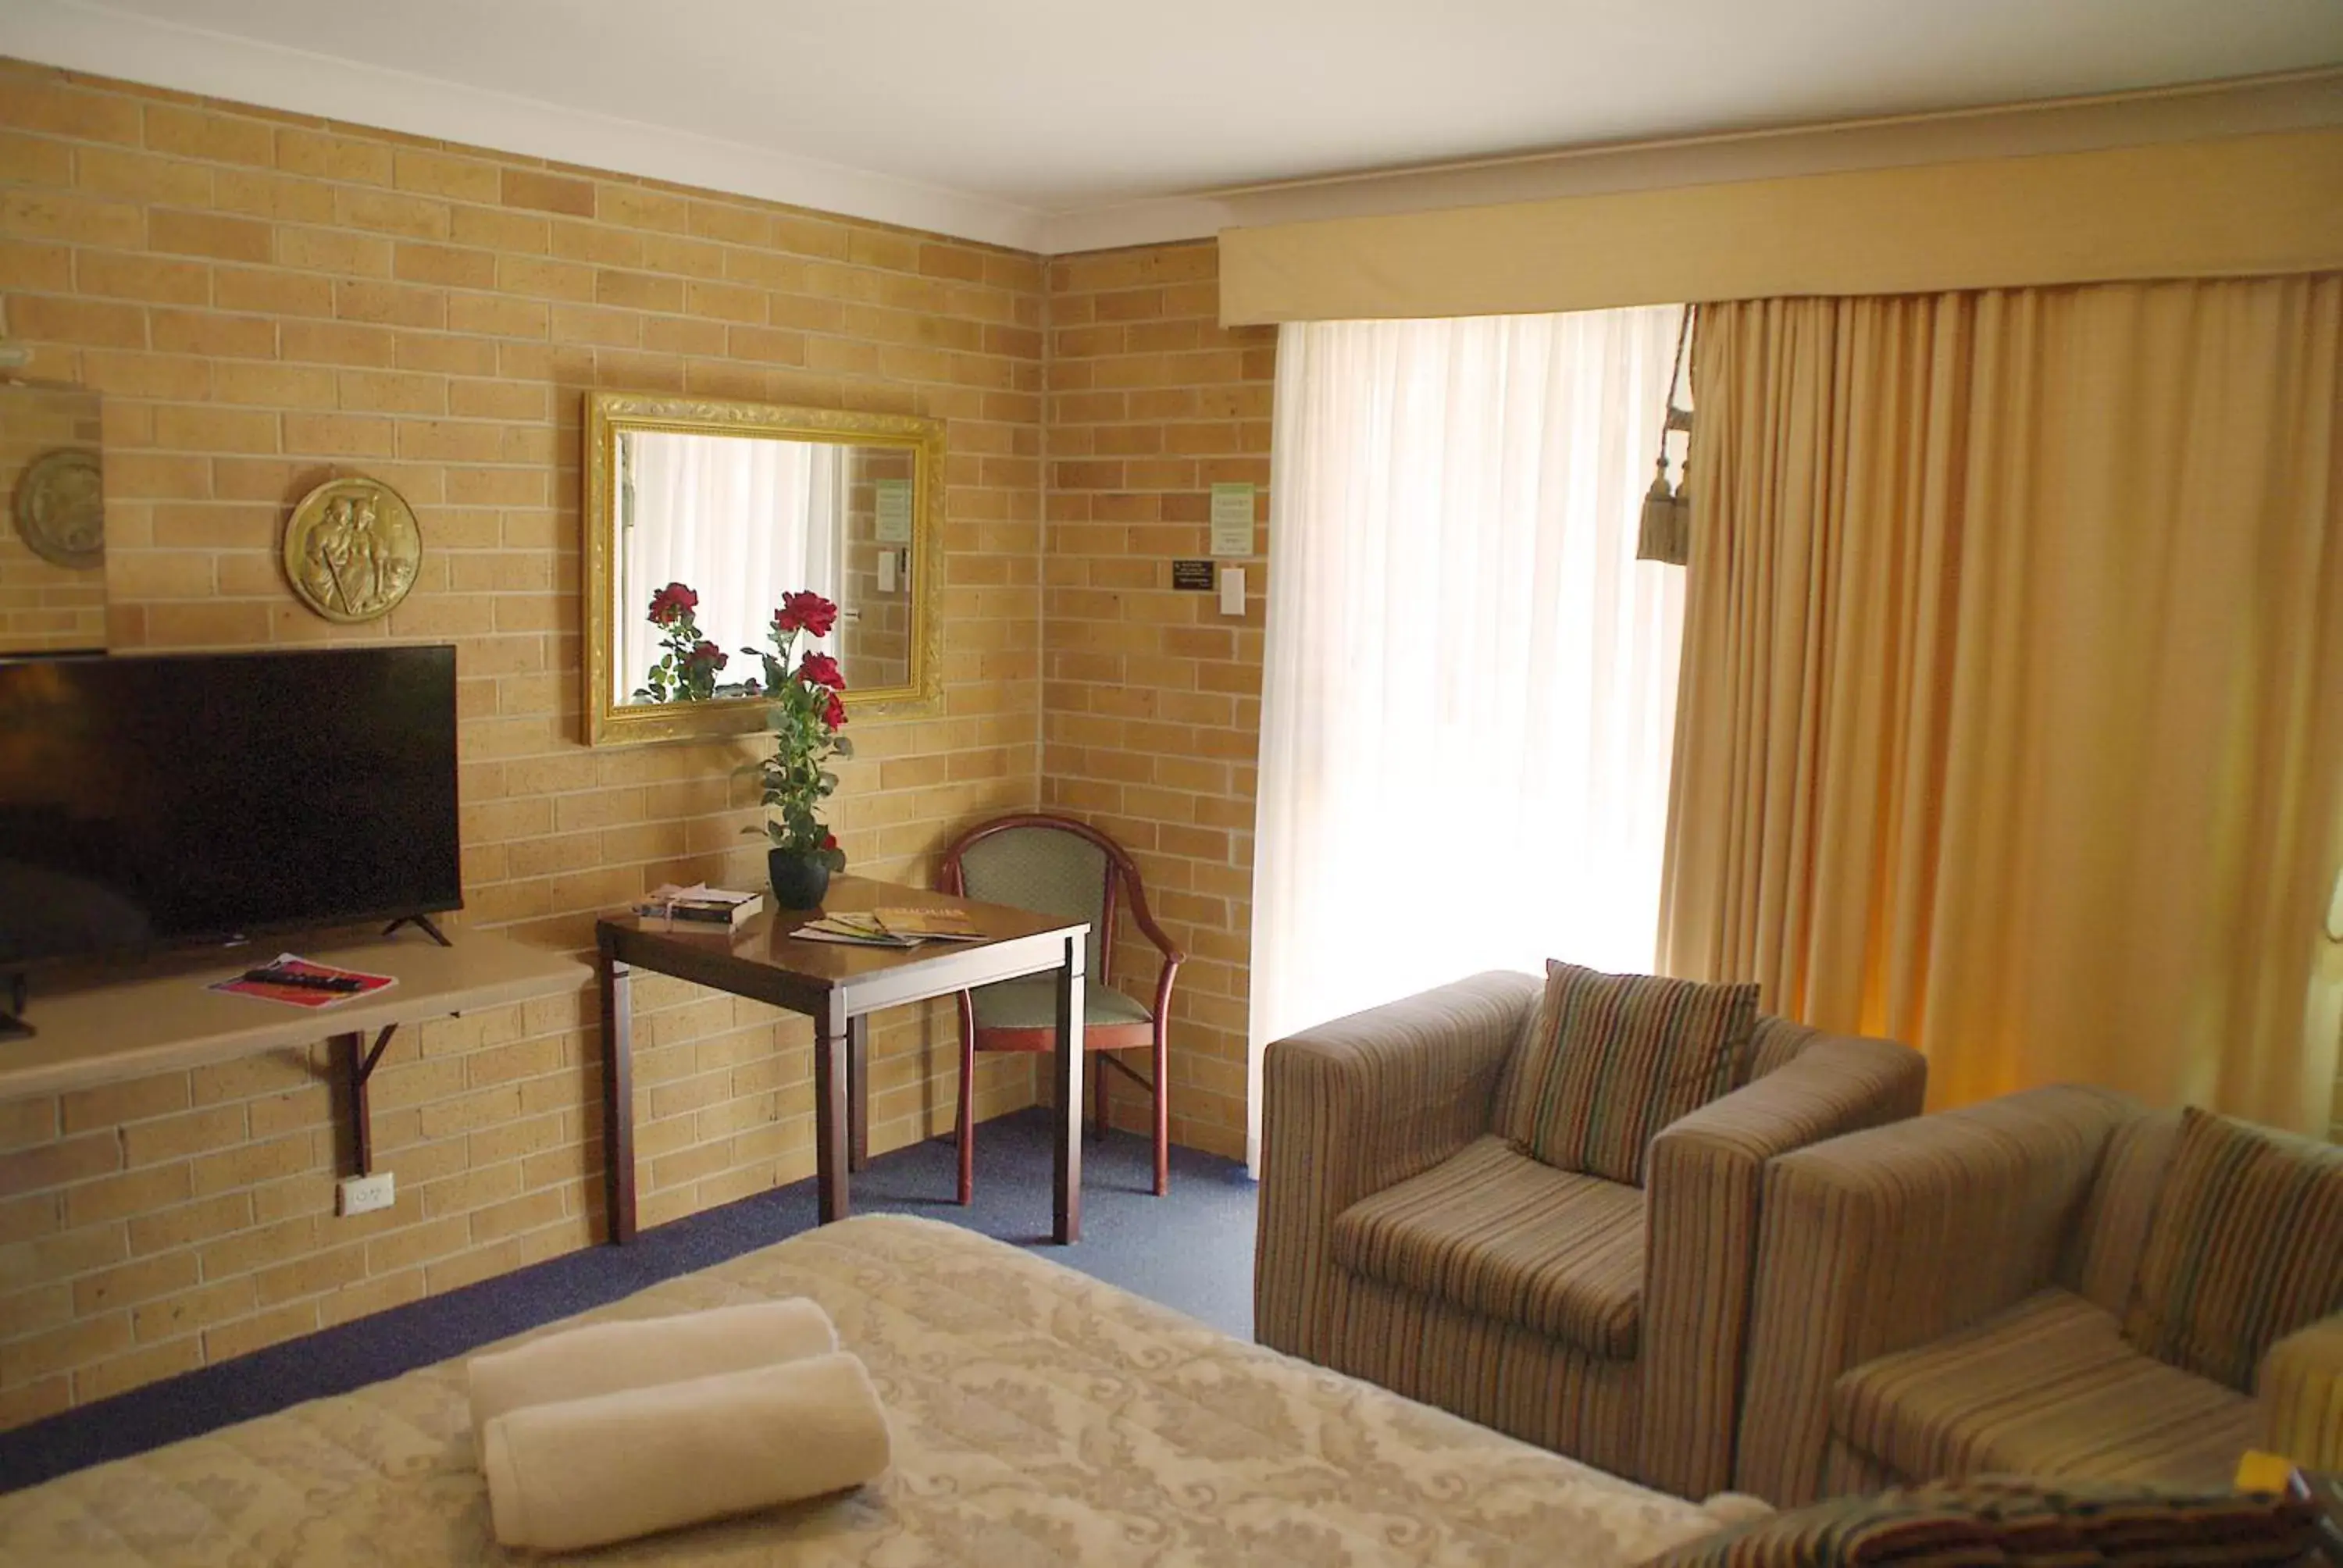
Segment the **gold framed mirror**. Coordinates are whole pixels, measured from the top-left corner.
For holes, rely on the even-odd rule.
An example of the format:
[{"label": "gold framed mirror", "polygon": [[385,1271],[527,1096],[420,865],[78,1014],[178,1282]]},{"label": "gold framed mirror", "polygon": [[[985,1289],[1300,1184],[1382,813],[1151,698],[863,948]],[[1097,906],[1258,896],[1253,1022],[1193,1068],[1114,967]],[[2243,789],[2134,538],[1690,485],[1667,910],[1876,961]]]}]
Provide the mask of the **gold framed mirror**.
[{"label": "gold framed mirror", "polygon": [[885,711],[932,703],[940,687],[939,615],[943,458],[942,424],[933,419],[630,393],[589,393],[585,422],[584,709],[587,743],[597,746],[746,734],[764,728],[766,706],[754,689],[771,618],[785,594],[810,588],[840,607],[836,627],[819,645],[840,661],[850,709]]}]

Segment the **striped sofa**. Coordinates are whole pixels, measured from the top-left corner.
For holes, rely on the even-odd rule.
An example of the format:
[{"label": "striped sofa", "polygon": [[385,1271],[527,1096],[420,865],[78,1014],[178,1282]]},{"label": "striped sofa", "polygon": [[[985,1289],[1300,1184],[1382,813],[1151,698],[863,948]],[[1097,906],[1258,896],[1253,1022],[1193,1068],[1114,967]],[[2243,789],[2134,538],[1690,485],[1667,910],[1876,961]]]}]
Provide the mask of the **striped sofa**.
[{"label": "striped sofa", "polygon": [[[2258,1398],[2147,1356],[2126,1342],[2121,1324],[2182,1120],[2101,1088],[2048,1087],[1804,1149],[1768,1170],[1735,1484],[1781,1506],[1910,1482],[1995,1472],[2224,1489],[2246,1449],[2261,1445],[2329,1470],[2343,1464],[2343,1314],[2281,1339],[2259,1365]],[[2343,1235],[2311,1236],[2302,1246],[2343,1248]]]},{"label": "striped sofa", "polygon": [[1669,1125],[1653,1143],[1642,1190],[1541,1166],[1490,1133],[1498,1082],[1538,1011],[1541,983],[1528,975],[1491,972],[1272,1042],[1264,1057],[1264,1141],[1255,1292],[1261,1342],[1678,1495],[1699,1498],[1725,1488],[1730,1476],[1761,1175],[1769,1158],[1820,1139],[1916,1115],[1925,1090],[1925,1062],[1906,1047],[1760,1020],[1747,1085]]}]

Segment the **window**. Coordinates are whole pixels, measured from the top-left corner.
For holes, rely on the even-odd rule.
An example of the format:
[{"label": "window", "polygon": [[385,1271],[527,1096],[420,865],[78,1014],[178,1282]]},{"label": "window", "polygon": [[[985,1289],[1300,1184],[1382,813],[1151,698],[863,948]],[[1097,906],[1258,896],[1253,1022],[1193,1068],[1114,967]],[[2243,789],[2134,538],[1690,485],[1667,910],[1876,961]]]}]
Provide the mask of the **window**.
[{"label": "window", "polygon": [[1549,955],[1613,970],[1649,970],[1656,928],[1683,600],[1682,570],[1634,558],[1638,508],[1658,443],[1680,310],[1650,307],[1552,316],[1292,324],[1279,337],[1272,479],[1272,548],[1251,980],[1253,1156],[1258,1161],[1261,1052],[1266,1042],[1314,1023],[1490,968],[1537,969]]}]

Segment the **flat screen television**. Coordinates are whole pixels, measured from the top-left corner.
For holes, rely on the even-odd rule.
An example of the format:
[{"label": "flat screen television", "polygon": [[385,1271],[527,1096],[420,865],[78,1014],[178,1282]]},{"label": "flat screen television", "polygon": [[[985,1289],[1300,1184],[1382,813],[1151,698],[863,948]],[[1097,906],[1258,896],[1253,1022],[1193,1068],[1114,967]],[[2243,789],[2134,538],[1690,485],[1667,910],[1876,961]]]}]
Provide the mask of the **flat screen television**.
[{"label": "flat screen television", "polygon": [[0,658],[0,975],[82,957],[110,957],[297,930],[423,916],[461,907],[454,648],[439,645],[253,653]]}]

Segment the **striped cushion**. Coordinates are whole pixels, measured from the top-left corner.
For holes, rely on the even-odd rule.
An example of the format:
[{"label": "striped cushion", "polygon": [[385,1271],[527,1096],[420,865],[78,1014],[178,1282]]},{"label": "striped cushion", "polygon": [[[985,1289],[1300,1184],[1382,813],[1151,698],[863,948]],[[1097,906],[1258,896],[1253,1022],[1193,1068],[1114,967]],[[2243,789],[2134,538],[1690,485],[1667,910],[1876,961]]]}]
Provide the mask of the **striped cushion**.
[{"label": "striped cushion", "polygon": [[2122,1483],[2046,1483],[2028,1478],[1995,1476],[1892,1490],[1873,1497],[1842,1497],[1743,1525],[1662,1554],[1644,1568],[1823,1568],[1877,1564],[1885,1568],[2084,1568],[2096,1564],[2195,1564],[2208,1568],[2290,1568],[2315,1563],[2318,1534],[2315,1505],[2308,1500],[2215,1491],[2180,1492]]},{"label": "striped cushion", "polygon": [[1641,975],[1614,976],[1550,960],[1543,1004],[1532,1032],[1507,1071],[1493,1130],[1534,1158],[1554,1167],[1640,1187],[1649,1142],[1663,1128],[1745,1081],[1758,994],[1755,985],[1723,986]]},{"label": "striped cushion", "polygon": [[1482,1137],[1440,1165],[1353,1204],[1336,1218],[1331,1242],[1336,1261],[1354,1273],[1429,1295],[1488,1317],[1564,1340],[1598,1356],[1624,1360],[1634,1357],[1639,1335],[1644,1273],[1644,1195],[1634,1188],[1560,1171],[1520,1155],[1501,1138]]},{"label": "striped cushion", "polygon": [[2150,1226],[2124,1329],[2126,1338],[2146,1353],[2249,1393],[2260,1359],[2276,1340],[2343,1308],[2343,1150],[2285,1136],[2191,1108],[2184,1115],[2179,1141]]},{"label": "striped cushion", "polygon": [[2255,1403],[2213,1382],[2141,1355],[2123,1342],[2117,1319],[2069,1292],[2050,1288],[1966,1332],[1865,1363],[1842,1375],[1831,1389],[1832,1424],[1839,1437],[1905,1477],[1922,1480],[2001,1472],[2046,1476],[2088,1476],[2206,1487],[2222,1486],[2259,1431]]}]

